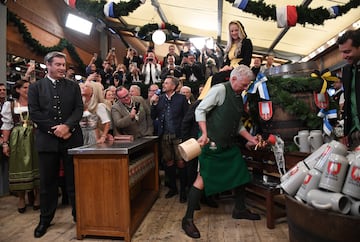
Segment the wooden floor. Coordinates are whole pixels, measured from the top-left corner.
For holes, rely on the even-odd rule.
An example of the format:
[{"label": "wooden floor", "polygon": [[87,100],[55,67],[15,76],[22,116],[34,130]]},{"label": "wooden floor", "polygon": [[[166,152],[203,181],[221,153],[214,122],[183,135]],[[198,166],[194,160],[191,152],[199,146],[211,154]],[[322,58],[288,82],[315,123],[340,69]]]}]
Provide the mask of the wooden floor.
[{"label": "wooden floor", "polygon": [[[201,233],[201,238],[196,240],[187,237],[181,228],[181,221],[186,209],[186,204],[180,204],[178,200],[178,196],[170,199],[165,199],[164,195],[168,190],[162,186],[160,196],[147,216],[134,235],[131,241],[154,241],[175,242],[182,241],[237,242],[282,242],[289,241],[288,228],[286,221],[281,221],[277,223],[275,229],[271,230],[266,228],[266,220],[263,213],[252,208],[250,209],[261,213],[261,220],[257,221],[235,220],[231,218],[231,213],[233,206],[233,200],[229,198],[218,200],[220,208],[210,208],[204,205],[201,206],[201,210],[195,212],[195,222]],[[76,227],[72,220],[71,211],[70,206],[63,207],[60,205],[51,226],[46,234],[40,239],[33,238],[33,232],[39,220],[39,211],[34,211],[29,206],[24,214],[18,214],[16,207],[17,198],[13,196],[5,196],[0,198],[0,242],[49,241],[53,242],[66,241],[76,241]],[[87,237],[82,241],[122,241],[121,238],[109,238]]]}]

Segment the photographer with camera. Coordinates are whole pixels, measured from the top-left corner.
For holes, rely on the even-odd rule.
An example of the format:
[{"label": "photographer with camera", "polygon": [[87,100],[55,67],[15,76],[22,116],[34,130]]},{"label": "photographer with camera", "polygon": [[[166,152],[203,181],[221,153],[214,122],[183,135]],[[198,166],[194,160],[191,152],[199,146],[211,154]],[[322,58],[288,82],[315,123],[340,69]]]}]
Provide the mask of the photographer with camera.
[{"label": "photographer with camera", "polygon": [[161,80],[163,80],[168,76],[174,76],[178,78],[182,76],[182,71],[180,67],[181,66],[176,65],[175,62],[175,57],[170,55],[167,58],[167,65],[162,68],[162,71],[160,76],[161,78]]},{"label": "photographer with camera", "polygon": [[150,111],[149,107],[146,102],[142,97],[138,96],[131,96],[128,90],[124,86],[119,86],[116,91],[116,95],[118,100],[112,107],[111,111],[111,115],[113,123],[113,128],[114,136],[121,135],[133,135],[135,139],[145,136],[149,136],[153,135],[153,123],[150,115]]},{"label": "photographer with camera", "polygon": [[127,72],[126,66],[123,64],[119,64],[116,69],[112,76],[113,77],[112,81],[114,86],[117,87],[127,85],[127,86],[129,85],[128,83],[126,74]]},{"label": "photographer with camera", "polygon": [[118,61],[116,56],[115,49],[113,46],[109,51],[106,57],[106,59],[110,64],[113,69],[115,69],[118,64]]},{"label": "photographer with camera", "polygon": [[183,84],[187,86],[191,87],[192,90],[194,90],[194,94],[197,98],[198,94],[198,89],[200,84],[204,84],[205,80],[205,76],[204,67],[201,63],[196,61],[196,56],[194,52],[189,51],[184,57],[182,61],[182,66],[183,76],[184,74],[186,79]]},{"label": "photographer with camera", "polygon": [[129,71],[126,77],[128,83],[130,84],[134,84],[134,83],[138,84],[143,82],[143,76],[140,72],[140,70],[137,65],[136,63],[131,63],[129,66]]},{"label": "photographer with camera", "polygon": [[[112,83],[113,79],[113,72],[114,68],[111,63],[109,59],[105,59],[107,60],[104,60],[102,65],[103,67],[103,68],[100,73],[102,80],[103,81],[101,81],[105,89],[109,87],[109,86],[114,84]],[[108,53],[111,54],[111,51]]]},{"label": "photographer with camera", "polygon": [[130,47],[127,49],[127,53],[125,57],[124,55],[123,62],[127,69],[131,71],[130,65],[133,64],[137,66],[139,69],[142,64],[142,59],[138,56],[136,50]]},{"label": "photographer with camera", "polygon": [[144,84],[147,85],[155,83],[161,83],[160,75],[161,73],[161,65],[157,63],[157,60],[154,52],[148,52],[147,55],[146,59],[145,57],[145,62],[142,68],[142,73],[144,77]]}]

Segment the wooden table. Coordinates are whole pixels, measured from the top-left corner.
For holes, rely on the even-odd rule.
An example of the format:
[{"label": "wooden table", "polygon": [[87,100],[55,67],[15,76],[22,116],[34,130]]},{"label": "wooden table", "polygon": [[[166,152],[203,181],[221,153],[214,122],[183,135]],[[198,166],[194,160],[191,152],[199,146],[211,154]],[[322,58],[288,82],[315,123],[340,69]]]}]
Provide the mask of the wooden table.
[{"label": "wooden table", "polygon": [[157,136],[141,138],[127,143],[117,141],[109,143],[78,147],[69,150],[69,154],[74,155],[77,221],[76,225],[77,229],[77,239],[81,239],[86,235],[117,237],[123,237],[125,241],[129,241],[156,200],[159,194],[158,153]]}]

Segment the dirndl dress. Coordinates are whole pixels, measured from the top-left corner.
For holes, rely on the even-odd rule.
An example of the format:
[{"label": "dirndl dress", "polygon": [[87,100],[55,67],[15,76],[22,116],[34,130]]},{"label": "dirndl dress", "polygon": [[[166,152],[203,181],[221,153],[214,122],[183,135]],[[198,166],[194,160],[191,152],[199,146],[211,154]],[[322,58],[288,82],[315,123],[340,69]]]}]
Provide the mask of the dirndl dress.
[{"label": "dirndl dress", "polygon": [[28,118],[28,111],[20,114],[13,113],[14,127],[10,134],[9,145],[10,149],[9,164],[9,189],[12,191],[18,191],[31,190],[35,188],[40,186],[40,182],[38,154],[35,147],[34,127],[32,122]]}]

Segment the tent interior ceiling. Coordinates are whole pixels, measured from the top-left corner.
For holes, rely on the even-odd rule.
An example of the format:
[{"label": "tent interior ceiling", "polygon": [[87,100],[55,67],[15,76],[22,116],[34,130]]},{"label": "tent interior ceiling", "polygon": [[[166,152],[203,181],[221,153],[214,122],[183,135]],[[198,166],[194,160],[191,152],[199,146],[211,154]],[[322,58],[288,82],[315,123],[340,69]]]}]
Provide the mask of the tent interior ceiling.
[{"label": "tent interior ceiling", "polygon": [[[359,8],[352,9],[345,15],[332,19],[326,20],[323,25],[315,25],[307,24],[304,26],[299,24],[290,28],[280,39],[279,36],[284,29],[277,27],[276,21],[271,20],[265,21],[252,14],[246,13],[234,7],[228,2],[222,0],[222,19],[218,20],[218,1],[214,0],[148,0],[128,16],[121,17],[121,20],[111,24],[116,30],[116,26],[123,28],[124,23],[128,26],[143,26],[150,23],[162,23],[164,19],[169,23],[177,26],[181,32],[181,37],[211,37],[216,41],[220,36],[223,43],[228,39],[228,23],[233,20],[240,20],[244,26],[248,36],[252,40],[254,47],[254,52],[260,54],[272,53],[277,57],[287,59],[295,62],[308,55],[332,38],[337,36],[342,31],[348,28],[360,19]],[[315,1],[310,1],[309,8],[313,8],[322,7],[327,8],[336,5],[345,5],[349,0],[317,0]],[[302,4],[303,0],[293,0],[289,2],[278,0],[263,0],[267,4],[273,4],[277,6],[285,6],[289,4],[297,6]],[[163,15],[162,17],[154,6],[158,5],[162,11]],[[221,35],[219,36],[219,26],[221,26]]]}]

